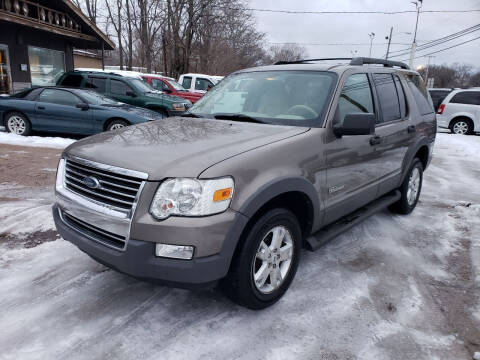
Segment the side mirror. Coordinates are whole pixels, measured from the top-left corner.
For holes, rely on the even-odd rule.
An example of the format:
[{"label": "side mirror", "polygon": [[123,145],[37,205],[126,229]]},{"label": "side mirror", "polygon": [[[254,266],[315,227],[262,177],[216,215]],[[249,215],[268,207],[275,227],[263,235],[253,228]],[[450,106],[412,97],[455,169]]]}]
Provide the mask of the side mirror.
[{"label": "side mirror", "polygon": [[76,105],[76,107],[82,110],[83,112],[83,110],[87,110],[89,109],[89,105],[86,103],[80,103]]},{"label": "side mirror", "polygon": [[132,91],[128,91],[127,90],[126,95],[132,97],[137,97],[136,93]]},{"label": "side mirror", "polygon": [[343,123],[344,124],[334,125],[333,130],[334,134],[338,137],[342,137],[344,135],[371,135],[375,133],[375,123],[376,119],[375,114],[371,113],[352,113],[345,115]]}]

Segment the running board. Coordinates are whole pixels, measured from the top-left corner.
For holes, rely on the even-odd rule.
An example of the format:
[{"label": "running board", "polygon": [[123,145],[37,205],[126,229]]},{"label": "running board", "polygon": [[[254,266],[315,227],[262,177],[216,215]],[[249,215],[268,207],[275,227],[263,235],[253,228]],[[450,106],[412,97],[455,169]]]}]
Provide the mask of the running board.
[{"label": "running board", "polygon": [[401,198],[401,194],[399,190],[396,190],[383,196],[350,214],[321,229],[306,239],[306,248],[311,251],[315,251],[323,245],[362,221],[381,210],[396,202]]}]

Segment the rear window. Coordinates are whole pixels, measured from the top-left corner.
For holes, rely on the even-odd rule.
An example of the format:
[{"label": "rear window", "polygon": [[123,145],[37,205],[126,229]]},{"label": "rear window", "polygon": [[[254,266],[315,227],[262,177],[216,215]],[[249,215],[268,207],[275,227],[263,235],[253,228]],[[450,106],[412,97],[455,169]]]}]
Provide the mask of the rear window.
[{"label": "rear window", "polygon": [[62,86],[71,87],[80,87],[83,79],[83,76],[78,74],[67,74],[63,79],[61,83]]},{"label": "rear window", "polygon": [[374,82],[376,87],[383,119],[383,122],[387,122],[400,119],[401,115],[400,104],[396,86],[393,78],[391,74],[381,74],[373,74]]},{"label": "rear window", "polygon": [[433,105],[427,90],[423,82],[423,81],[419,75],[411,75],[407,77],[407,82],[410,89],[412,93],[413,97],[421,115],[429,114],[434,112]]},{"label": "rear window", "polygon": [[450,101],[450,103],[456,103],[474,105],[480,105],[480,92],[476,91],[463,91],[454,95]]}]

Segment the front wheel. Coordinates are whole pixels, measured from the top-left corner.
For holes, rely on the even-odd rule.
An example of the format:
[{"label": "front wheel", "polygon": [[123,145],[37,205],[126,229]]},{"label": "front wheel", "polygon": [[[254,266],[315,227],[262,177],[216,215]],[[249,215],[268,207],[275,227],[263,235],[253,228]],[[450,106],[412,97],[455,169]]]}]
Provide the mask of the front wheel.
[{"label": "front wheel", "polygon": [[270,306],[280,299],[287,290],[295,275],[300,258],[302,244],[301,231],[297,218],[287,209],[279,208],[268,211],[255,222],[245,238],[241,248],[235,255],[229,273],[222,283],[227,294],[234,302],[252,309],[260,309]]},{"label": "front wheel", "polygon": [[5,121],[5,127],[7,131],[18,135],[27,136],[31,134],[31,125],[29,121],[24,114],[13,112],[6,116]]},{"label": "front wheel", "polygon": [[113,120],[113,121],[109,123],[106,130],[109,131],[121,129],[127,127],[129,124],[124,120],[119,119],[117,120]]},{"label": "front wheel", "polygon": [[410,168],[408,173],[399,189],[401,193],[401,197],[399,201],[393,204],[390,208],[393,211],[402,214],[408,214],[412,212],[416,206],[419,198],[422,186],[423,180],[423,165],[421,161],[416,157]]}]

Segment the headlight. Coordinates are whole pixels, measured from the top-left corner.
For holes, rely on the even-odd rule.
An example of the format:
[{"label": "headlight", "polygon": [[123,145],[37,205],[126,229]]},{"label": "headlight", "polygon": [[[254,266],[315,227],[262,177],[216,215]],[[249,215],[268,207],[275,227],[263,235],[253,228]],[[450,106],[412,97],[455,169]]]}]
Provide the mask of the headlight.
[{"label": "headlight", "polygon": [[150,212],[153,217],[160,220],[165,219],[172,215],[183,216],[203,216],[215,214],[225,211],[229,206],[233,195],[234,183],[232,178],[228,177],[218,179],[202,180],[187,178],[179,178],[169,179],[163,182],[158,189],[155,195],[150,208]]},{"label": "headlight", "polygon": [[63,188],[64,186],[65,166],[65,159],[61,158],[63,159],[60,159],[57,170],[56,179],[56,188],[57,190]]},{"label": "headlight", "polygon": [[185,111],[185,104],[183,103],[174,103],[173,102],[172,107],[175,111]]}]

